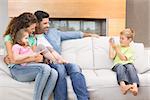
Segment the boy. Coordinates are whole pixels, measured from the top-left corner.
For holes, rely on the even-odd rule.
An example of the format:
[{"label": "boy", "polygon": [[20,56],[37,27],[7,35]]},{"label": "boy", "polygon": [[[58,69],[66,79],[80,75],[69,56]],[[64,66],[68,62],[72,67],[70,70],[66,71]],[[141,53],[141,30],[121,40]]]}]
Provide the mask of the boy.
[{"label": "boy", "polygon": [[116,45],[113,40],[114,39],[110,38],[109,43],[110,43],[109,54],[110,58],[114,61],[114,65],[112,69],[112,70],[116,72],[118,84],[120,85],[120,88],[123,94],[125,95],[128,91],[128,90],[135,96],[137,95],[138,91],[139,82],[139,78],[138,78],[136,70],[133,64],[134,60],[132,47],[131,49],[130,44],[133,41],[134,31],[131,29],[128,28],[126,29],[121,32],[120,33],[120,45]]}]

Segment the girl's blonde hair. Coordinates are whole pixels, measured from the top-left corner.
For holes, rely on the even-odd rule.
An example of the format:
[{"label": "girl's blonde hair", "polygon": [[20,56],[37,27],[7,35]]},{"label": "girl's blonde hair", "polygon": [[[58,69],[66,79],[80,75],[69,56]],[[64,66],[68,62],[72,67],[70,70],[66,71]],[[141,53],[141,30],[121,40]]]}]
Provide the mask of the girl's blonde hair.
[{"label": "girl's blonde hair", "polygon": [[130,28],[127,28],[120,32],[120,35],[124,35],[125,36],[129,39],[133,40],[135,35],[135,31],[134,30]]}]

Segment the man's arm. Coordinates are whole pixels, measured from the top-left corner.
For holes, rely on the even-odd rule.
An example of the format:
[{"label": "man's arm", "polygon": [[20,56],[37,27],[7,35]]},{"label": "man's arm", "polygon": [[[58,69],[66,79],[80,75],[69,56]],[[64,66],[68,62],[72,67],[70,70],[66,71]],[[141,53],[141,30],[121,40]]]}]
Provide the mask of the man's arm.
[{"label": "man's arm", "polygon": [[68,31],[66,32],[60,31],[59,30],[57,31],[59,35],[60,35],[62,40],[76,39],[82,38],[84,35],[84,33],[80,31]]},{"label": "man's arm", "polygon": [[58,31],[61,36],[61,39],[64,40],[73,39],[77,39],[85,37],[95,37],[99,38],[100,36],[96,34],[92,33],[83,32],[79,31],[68,31],[66,32]]}]

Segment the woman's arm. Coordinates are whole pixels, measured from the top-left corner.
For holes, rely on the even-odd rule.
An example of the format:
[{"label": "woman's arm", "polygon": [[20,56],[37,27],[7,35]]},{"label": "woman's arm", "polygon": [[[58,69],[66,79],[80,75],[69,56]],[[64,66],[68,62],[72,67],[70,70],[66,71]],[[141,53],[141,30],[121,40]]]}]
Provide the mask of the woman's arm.
[{"label": "woman's arm", "polygon": [[43,60],[43,56],[41,55],[39,55],[35,57],[29,57],[25,59],[21,60],[14,60],[13,56],[12,47],[12,43],[10,41],[6,41],[8,42],[5,42],[7,53],[8,55],[4,58],[4,62],[7,64],[14,63],[15,64],[19,64],[31,62],[41,62]]}]

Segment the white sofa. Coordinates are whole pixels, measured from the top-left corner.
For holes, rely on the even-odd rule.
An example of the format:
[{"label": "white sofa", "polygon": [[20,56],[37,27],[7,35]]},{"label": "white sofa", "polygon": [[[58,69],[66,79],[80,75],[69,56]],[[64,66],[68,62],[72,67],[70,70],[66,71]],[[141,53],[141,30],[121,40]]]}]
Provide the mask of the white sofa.
[{"label": "white sofa", "polygon": [[[135,59],[135,65],[137,69],[140,82],[139,94],[136,96],[134,96],[130,93],[123,95],[120,91],[118,84],[117,85],[116,75],[111,69],[112,65],[112,61],[109,59],[108,54],[108,48],[109,46],[108,41],[109,37],[99,37],[101,38],[88,37],[88,38],[69,40],[63,42],[62,47],[62,56],[67,60],[73,63],[79,64],[81,67],[86,80],[88,89],[90,96],[90,100],[129,100],[127,99],[134,100],[150,100],[150,69],[150,65],[149,56],[148,52],[145,52],[144,47],[142,43],[132,43],[132,45],[135,49],[135,54],[136,52]],[[9,70],[5,64],[3,62],[3,56],[1,56],[0,67],[0,100],[32,100],[34,82],[26,83],[28,82],[19,82],[11,78],[11,76]],[[76,100],[76,97],[73,92],[70,79],[67,77],[69,100]],[[118,38],[114,38],[117,40],[118,42]]]}]

